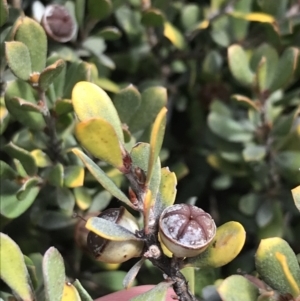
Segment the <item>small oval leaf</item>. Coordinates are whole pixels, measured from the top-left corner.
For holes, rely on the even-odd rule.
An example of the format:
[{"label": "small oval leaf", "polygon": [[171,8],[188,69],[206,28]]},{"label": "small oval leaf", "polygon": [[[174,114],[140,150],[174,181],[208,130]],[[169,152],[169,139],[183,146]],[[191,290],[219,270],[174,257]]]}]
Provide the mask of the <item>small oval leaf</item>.
[{"label": "small oval leaf", "polygon": [[49,66],[46,67],[41,73],[39,77],[39,88],[44,91],[46,91],[53,82],[60,74],[65,67],[65,63],[61,58],[54,63]]},{"label": "small oval leaf", "polygon": [[195,257],[187,258],[185,261],[185,266],[204,267],[212,267],[217,268],[225,265],[234,259],[240,252],[245,243],[246,235],[245,230],[240,223],[231,221],[232,222],[228,222],[217,228],[216,236],[210,244],[208,248],[202,253]]},{"label": "small oval leaf", "polygon": [[81,301],[80,295],[79,294],[75,286],[72,285],[72,284],[68,282],[64,284],[63,295],[61,301]]},{"label": "small oval leaf", "polygon": [[22,300],[27,301],[35,300],[31,287],[31,283],[27,269],[24,261],[24,257],[19,247],[10,237],[3,233],[0,233],[0,246],[1,244],[0,253],[1,279],[19,296]]},{"label": "small oval leaf", "polygon": [[31,67],[31,63],[29,51],[26,45],[21,42],[15,41],[11,41],[9,42],[5,42],[5,50],[6,58],[8,65],[15,76],[25,81],[26,81],[30,78],[30,74],[32,73]]},{"label": "small oval leaf", "polygon": [[300,270],[297,258],[292,249],[286,241],[278,237],[269,238],[261,240],[260,244],[257,250],[255,257],[255,261],[257,270],[263,280],[269,285],[283,294],[286,293],[291,293],[295,297],[300,294],[300,290],[299,286],[300,282]]},{"label": "small oval leaf", "polygon": [[27,47],[30,55],[32,72],[41,72],[44,68],[46,64],[47,46],[47,38],[44,30],[41,25],[31,18],[27,17],[20,17],[19,22],[17,26],[14,39],[17,41],[24,43]]},{"label": "small oval leaf", "polygon": [[44,282],[45,288],[46,300],[51,301],[61,301],[63,296],[65,281],[65,269],[63,259],[61,255],[56,248],[52,247],[46,251],[43,260],[43,270]]},{"label": "small oval leaf", "polygon": [[218,286],[217,290],[221,297],[223,301],[250,301],[257,300],[258,295],[258,291],[256,287],[245,278],[243,276],[239,275],[232,275],[227,278]]},{"label": "small oval leaf", "polygon": [[249,66],[249,62],[246,53],[242,47],[238,45],[233,45],[228,48],[228,56],[229,66],[232,74],[238,82],[239,82],[243,85],[250,86],[253,84],[254,78],[254,74],[251,70]]},{"label": "small oval leaf", "polygon": [[124,141],[121,123],[117,112],[111,100],[105,91],[96,85],[92,83],[86,82],[78,82],[74,87],[72,93],[72,100],[75,111],[80,121],[85,121],[92,118],[102,118],[112,125],[120,141],[124,143]]}]

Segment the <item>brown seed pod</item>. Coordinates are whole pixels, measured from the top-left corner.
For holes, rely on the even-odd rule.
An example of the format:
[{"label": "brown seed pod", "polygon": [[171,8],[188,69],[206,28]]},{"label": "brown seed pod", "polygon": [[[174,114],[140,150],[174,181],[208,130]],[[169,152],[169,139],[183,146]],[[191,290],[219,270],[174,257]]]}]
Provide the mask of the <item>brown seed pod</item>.
[{"label": "brown seed pod", "polygon": [[186,204],[178,204],[168,207],[162,212],[159,223],[159,229],[161,240],[170,251],[177,257],[193,257],[203,252],[208,246],[216,234],[216,226],[214,221],[210,215],[198,207]]},{"label": "brown seed pod", "polygon": [[[121,263],[126,261],[132,258],[141,256],[143,249],[143,242],[141,241],[127,240],[129,241],[112,241],[105,239],[90,231],[87,237],[87,246],[97,260],[104,262],[111,263]],[[123,206],[119,208],[114,208],[108,209],[103,212],[98,216],[122,226],[133,233],[139,230],[137,223],[135,219]]]},{"label": "brown seed pod", "polygon": [[50,5],[46,7],[41,23],[49,37],[56,41],[63,43],[70,41],[74,37],[76,30],[76,25],[72,17],[67,9],[63,5],[53,4],[55,5]]}]

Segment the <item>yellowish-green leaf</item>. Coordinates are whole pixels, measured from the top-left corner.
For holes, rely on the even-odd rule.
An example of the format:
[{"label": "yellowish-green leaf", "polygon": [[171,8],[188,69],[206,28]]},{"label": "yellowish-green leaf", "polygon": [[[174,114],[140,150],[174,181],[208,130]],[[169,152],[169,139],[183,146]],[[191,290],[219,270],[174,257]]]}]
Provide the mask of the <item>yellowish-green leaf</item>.
[{"label": "yellowish-green leaf", "polygon": [[63,294],[61,300],[62,301],[81,301],[81,299],[79,294],[77,290],[71,283],[68,282],[64,284]]},{"label": "yellowish-green leaf", "polygon": [[186,47],[186,43],[184,38],[180,31],[174,26],[169,22],[165,22],[164,25],[164,36],[177,48],[181,50],[185,49]]},{"label": "yellowish-green leaf", "polygon": [[180,271],[184,276],[186,280],[188,283],[189,288],[193,295],[194,293],[195,295],[195,269],[192,267],[186,267],[182,269]]},{"label": "yellowish-green leaf", "polygon": [[35,300],[32,290],[29,275],[24,261],[24,257],[19,247],[10,237],[3,233],[0,233],[0,246],[1,244],[0,253],[0,264],[1,268],[0,273],[0,277],[22,300],[27,301]]},{"label": "yellowish-green leaf", "polygon": [[290,191],[292,191],[293,198],[296,206],[299,211],[300,211],[300,185],[298,186]]},{"label": "yellowish-green leaf", "polygon": [[0,105],[0,135],[2,135],[6,129],[8,125],[10,117],[9,113],[6,107],[2,105]]},{"label": "yellowish-green leaf", "polygon": [[100,118],[94,118],[81,122],[76,125],[75,132],[77,138],[82,146],[88,150],[91,154],[100,159],[110,164],[119,169],[121,169],[123,165],[122,153],[119,141],[116,133],[114,129],[110,123],[104,119]]},{"label": "yellowish-green leaf", "polygon": [[42,263],[44,281],[45,289],[46,301],[61,301],[62,299],[66,277],[65,274],[65,270],[63,258],[56,248],[50,247],[46,252],[43,258],[43,265]]},{"label": "yellowish-green leaf", "polygon": [[27,47],[24,43],[16,41],[11,41],[9,42],[5,42],[5,50],[6,58],[8,65],[15,76],[25,81],[27,81],[30,77],[31,72],[32,74],[31,65],[31,61],[29,51]]},{"label": "yellowish-green leaf", "polygon": [[34,178],[28,178],[22,185],[18,191],[17,190],[16,196],[18,200],[22,201],[28,197],[29,194],[30,196],[31,189],[36,187],[37,185],[41,183],[40,179],[36,177],[32,177]]},{"label": "yellowish-green leaf", "polygon": [[177,183],[177,179],[175,173],[170,171],[168,167],[166,167],[161,169],[161,180],[159,189],[160,197],[160,202],[162,205],[162,210],[163,210],[167,207],[173,205],[175,201],[177,191],[176,187]]},{"label": "yellowish-green leaf", "polygon": [[38,167],[43,168],[51,165],[52,163],[50,159],[46,153],[45,153],[40,149],[36,149],[30,152],[30,153],[33,158],[34,158],[35,162]]},{"label": "yellowish-green leaf", "polygon": [[255,161],[259,161],[263,160],[266,154],[266,147],[262,145],[247,145],[243,150],[242,154],[245,161],[248,162]]},{"label": "yellowish-green leaf", "polygon": [[202,253],[195,257],[187,258],[185,261],[185,266],[204,267],[212,267],[216,268],[225,265],[234,259],[240,252],[245,243],[246,235],[245,230],[241,224],[237,222],[232,221],[224,224],[217,228],[216,236],[210,244],[208,248]]},{"label": "yellowish-green leaf", "polygon": [[86,82],[78,82],[74,87],[72,93],[72,100],[75,111],[80,121],[85,121],[92,118],[102,118],[106,120],[114,129],[117,135],[118,139],[122,142],[124,141],[121,123],[117,112],[111,100],[105,91],[98,86],[92,83]]},{"label": "yellowish-green leaf", "polygon": [[82,210],[87,210],[90,206],[92,202],[91,196],[88,190],[84,187],[77,187],[75,188],[74,189],[74,194],[77,206]]},{"label": "yellowish-green leaf", "polygon": [[258,289],[249,281],[244,277],[240,275],[232,275],[225,279],[217,288],[217,290],[220,296],[223,301],[252,301],[257,300],[258,294]]},{"label": "yellowish-green leaf", "polygon": [[165,131],[166,123],[166,118],[167,110],[164,106],[157,116],[152,128],[150,140],[150,154],[148,164],[146,183],[147,184],[148,184],[151,178],[154,166],[160,152],[163,141]]},{"label": "yellowish-green leaf", "polygon": [[170,282],[162,282],[160,283],[150,290],[142,294],[132,298],[130,301],[154,301],[152,300],[159,301],[165,301],[168,288],[170,287],[172,283]]},{"label": "yellowish-green leaf", "polygon": [[296,255],[295,254],[292,249],[286,241],[278,237],[272,237],[274,238],[263,239],[260,244],[257,250],[255,257],[255,261],[257,270],[262,279],[270,286],[274,289],[279,291],[281,294],[289,293],[296,297],[300,294],[300,290],[299,286],[300,282],[300,270]]},{"label": "yellowish-green leaf", "polygon": [[81,166],[66,166],[64,170],[64,186],[72,188],[83,186],[84,178],[84,168]]},{"label": "yellowish-green leaf", "polygon": [[104,172],[101,168],[97,165],[87,156],[81,151],[78,149],[73,148],[75,149],[72,149],[73,153],[79,157],[91,173],[102,186],[109,192],[118,199],[126,204],[131,207],[134,208],[134,207],[130,201],[127,197],[116,185]]}]

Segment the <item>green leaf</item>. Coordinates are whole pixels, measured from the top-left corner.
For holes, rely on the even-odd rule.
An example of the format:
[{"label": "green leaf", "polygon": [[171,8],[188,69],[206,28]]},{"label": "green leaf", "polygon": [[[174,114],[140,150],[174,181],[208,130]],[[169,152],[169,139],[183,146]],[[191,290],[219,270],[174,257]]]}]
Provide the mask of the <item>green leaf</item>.
[{"label": "green leaf", "polygon": [[133,265],[130,269],[126,275],[123,280],[123,285],[125,289],[127,289],[132,286],[137,275],[139,271],[144,263],[146,259],[147,258],[143,257]]},{"label": "green leaf", "polygon": [[270,86],[277,68],[278,62],[278,55],[276,49],[271,46],[267,44],[263,44],[255,50],[251,58],[251,63],[252,69],[258,73],[258,84],[261,92],[268,90]]},{"label": "green leaf", "polygon": [[20,110],[31,112],[35,112],[40,114],[43,113],[43,108],[40,106],[34,103],[30,102],[18,97],[14,97],[10,99],[10,102],[13,107],[14,106],[15,109]]},{"label": "green leaf", "polygon": [[240,122],[236,121],[233,119],[217,113],[215,112],[211,112],[208,117],[208,125],[212,132],[224,139],[231,142],[247,142],[252,140],[254,131],[255,129],[247,121],[245,122],[240,121]]},{"label": "green leaf", "polygon": [[257,145],[247,145],[242,152],[244,160],[247,162],[254,161],[260,161],[264,159],[266,155],[266,150],[265,146]]},{"label": "green leaf", "polygon": [[2,180],[0,187],[0,195],[1,203],[0,201],[1,214],[7,218],[12,219],[16,218],[25,212],[32,204],[36,198],[41,188],[35,186],[29,190],[25,197],[22,201],[18,200],[16,195],[22,186],[8,180]]},{"label": "green leaf", "polygon": [[225,265],[234,259],[240,252],[244,245],[246,237],[245,229],[241,224],[237,222],[232,221],[224,224],[217,228],[216,236],[205,251],[195,257],[186,258],[184,262],[184,266],[201,267],[201,268],[210,267],[217,268]]},{"label": "green leaf", "polygon": [[85,289],[81,284],[77,278],[73,283],[74,286],[77,290],[80,296],[81,301],[93,301],[93,299],[91,297]]},{"label": "green leaf", "polygon": [[297,63],[299,51],[297,48],[292,47],[285,49],[285,50],[279,60],[275,73],[273,73],[272,81],[269,88],[270,91],[274,91],[285,87],[289,82],[293,75],[297,65]]},{"label": "green leaf", "polygon": [[194,296],[195,292],[195,269],[192,267],[186,267],[182,269],[181,269],[180,273],[181,272],[185,278],[188,284],[189,289],[192,293]]},{"label": "green leaf", "polygon": [[116,27],[110,26],[109,26],[101,29],[97,34],[97,36],[99,36],[103,38],[104,40],[108,40],[111,41],[119,39],[122,35],[121,31]]},{"label": "green leaf", "polygon": [[[149,158],[150,154],[150,145],[146,143],[137,143],[132,149],[130,155],[131,155],[132,163],[133,166],[137,166],[142,169],[145,173],[147,176],[147,171]],[[161,164],[159,159],[158,157],[153,168],[153,174],[150,180],[149,185],[149,189],[151,190],[152,194],[152,198],[154,198],[155,199],[158,192],[159,187],[161,178]]]},{"label": "green leaf", "polygon": [[89,17],[95,19],[99,21],[106,18],[111,14],[112,10],[112,4],[110,0],[88,0],[87,6],[88,14]]},{"label": "green leaf", "polygon": [[300,161],[300,152],[298,151],[285,151],[281,152],[278,152],[275,158],[275,162],[282,176],[289,180],[292,183],[298,184],[300,181],[300,175],[299,171]]},{"label": "green leaf", "polygon": [[92,201],[91,196],[88,190],[84,187],[77,187],[75,188],[74,189],[74,194],[77,206],[82,210],[87,210],[91,205]]},{"label": "green leaf", "polygon": [[75,3],[75,13],[77,24],[81,29],[84,23],[85,12],[86,0],[76,0]]},{"label": "green leaf", "polygon": [[298,210],[300,211],[300,185],[295,188],[291,190],[295,204]]},{"label": "green leaf", "polygon": [[144,11],[143,10],[141,21],[142,24],[149,27],[161,27],[164,25],[165,19],[164,14],[158,9],[154,8],[150,8]]},{"label": "green leaf", "polygon": [[56,165],[49,167],[47,171],[46,172],[45,178],[48,180],[51,185],[58,187],[62,187],[64,182],[64,168],[62,164],[58,163]]},{"label": "green leaf", "polygon": [[31,189],[36,187],[41,182],[40,179],[36,178],[29,178],[22,184],[21,188],[17,191],[16,196],[18,200],[22,201],[27,198],[31,191]]},{"label": "green leaf", "polygon": [[135,234],[126,229],[126,228],[106,219],[98,217],[92,217],[90,218],[89,218],[85,226],[86,228],[101,237],[112,241],[120,241],[135,240],[137,241],[142,240],[135,236]]},{"label": "green leaf", "polygon": [[55,103],[55,112],[59,115],[61,115],[69,113],[73,111],[72,101],[69,99],[58,99]]},{"label": "green leaf", "polygon": [[46,299],[48,301],[61,301],[63,295],[65,280],[66,280],[64,263],[63,259],[61,255],[56,248],[50,247],[46,252],[43,259],[43,272],[45,289]]},{"label": "green leaf", "polygon": [[217,288],[217,290],[220,296],[223,301],[252,301],[257,299],[258,295],[258,289],[244,277],[240,275],[232,275],[225,279]]},{"label": "green leaf", "polygon": [[27,47],[24,43],[15,41],[10,41],[12,42],[5,42],[5,47],[6,59],[9,66],[14,75],[19,78],[25,81],[29,80],[30,76],[32,72],[31,67],[31,61],[29,51]]},{"label": "green leaf", "polygon": [[75,112],[80,121],[85,121],[92,118],[102,118],[112,125],[119,139],[122,143],[124,141],[122,129],[120,120],[117,112],[111,100],[105,91],[96,85],[88,82],[78,82],[74,87],[72,93],[72,100]]},{"label": "green leaf", "polygon": [[200,7],[198,4],[194,3],[186,3],[183,8],[182,7],[180,18],[181,16],[181,22],[184,28],[184,29],[189,30],[194,28],[200,18],[201,10],[200,12]]},{"label": "green leaf", "polygon": [[2,161],[0,161],[0,178],[1,180],[8,179],[13,179],[17,177],[17,175],[16,171],[11,168],[6,162]]},{"label": "green leaf", "polygon": [[73,152],[81,159],[84,164],[99,183],[108,191],[114,196],[118,199],[126,204],[132,208],[135,208],[127,197],[115,184],[101,169],[98,165],[97,165],[87,156],[81,151],[78,149],[72,149]]},{"label": "green leaf", "polygon": [[254,101],[247,97],[242,95],[235,94],[231,96],[232,99],[236,101],[240,104],[241,104],[250,109],[254,109],[255,111],[259,111],[259,103],[258,105],[257,101]]},{"label": "green leaf", "polygon": [[133,133],[144,129],[152,123],[161,109],[167,105],[167,92],[165,88],[161,87],[150,87],[142,92],[142,98],[141,103],[134,115],[132,117],[129,123],[129,130]]},{"label": "green leaf", "polygon": [[21,17],[18,24],[14,38],[17,41],[24,43],[27,47],[29,51],[31,62],[31,66],[32,72],[40,72],[44,69],[46,64],[47,46],[47,38],[44,30],[39,23],[28,17]]},{"label": "green leaf", "polygon": [[300,290],[299,286],[300,282],[300,270],[297,258],[292,249],[286,241],[278,237],[269,238],[261,240],[260,244],[257,250],[255,257],[255,261],[257,270],[260,276],[269,286],[283,294],[288,293],[292,294],[296,298],[300,294]]},{"label": "green leaf", "polygon": [[104,119],[100,118],[92,118],[77,124],[75,130],[75,134],[78,140],[82,146],[86,149],[94,156],[110,164],[119,169],[123,168],[123,159],[122,152],[118,138],[116,133],[114,129],[111,124]]},{"label": "green leaf", "polygon": [[107,78],[102,77],[98,77],[94,82],[101,88],[109,92],[116,93],[118,93],[120,90],[119,85]]},{"label": "green leaf", "polygon": [[64,186],[71,188],[73,188],[83,186],[84,178],[84,168],[81,166],[66,166],[64,170]]},{"label": "green leaf", "polygon": [[130,299],[130,301],[154,301],[152,300],[159,301],[165,301],[168,288],[171,286],[171,282],[162,282],[160,283],[150,290],[144,293]]},{"label": "green leaf", "polygon": [[36,175],[37,171],[37,167],[34,159],[30,153],[31,152],[26,151],[26,150],[19,147],[12,142],[10,142],[10,143],[4,146],[3,150],[9,155],[13,158],[15,158],[19,160],[23,166],[28,175],[32,176]]},{"label": "green leaf", "polygon": [[1,249],[0,247],[1,278],[22,300],[27,301],[35,300],[34,294],[33,294],[31,286],[31,282],[29,276],[26,266],[24,262],[24,257],[19,247],[10,237],[3,233],[0,233]]},{"label": "green leaf", "polygon": [[130,85],[125,88],[121,90],[116,94],[114,99],[113,102],[117,111],[119,116],[122,123],[129,124],[130,121],[132,117],[135,113],[139,107],[141,103],[141,95],[137,89],[132,85]]},{"label": "green leaf", "polygon": [[20,102],[11,99],[15,98],[26,99],[27,102],[31,102],[34,106],[36,103],[35,98],[32,89],[29,84],[21,80],[16,80],[8,83],[5,95],[5,104],[7,109],[13,117],[21,123],[27,126],[31,129],[36,131],[44,129],[45,125],[45,122],[42,115],[40,113],[29,111],[24,110],[24,108],[20,107]]},{"label": "green leaf", "polygon": [[36,273],[36,269],[34,264],[30,258],[24,255],[24,260],[26,267],[28,271],[29,276],[31,280],[33,289],[36,290],[36,289],[38,285],[38,281]]},{"label": "green leaf", "polygon": [[253,84],[254,80],[254,74],[251,70],[249,66],[249,61],[246,53],[242,47],[238,45],[233,45],[228,48],[228,57],[229,67],[232,74],[237,81],[241,84],[246,86],[250,86]]},{"label": "green leaf", "polygon": [[6,22],[9,16],[9,14],[7,2],[6,0],[1,0],[0,3],[0,27],[4,25]]},{"label": "green leaf", "polygon": [[151,179],[153,170],[154,167],[160,152],[163,141],[165,131],[166,123],[166,119],[167,109],[164,107],[159,113],[156,118],[151,132],[150,141],[150,152],[148,164],[147,173],[146,184],[148,184]]},{"label": "green leaf", "polygon": [[63,96],[62,98],[71,99],[72,97],[72,91],[74,87],[78,82],[83,81],[89,81],[91,76],[91,69],[92,71],[91,65],[85,62],[80,61],[76,61],[71,63],[69,67],[67,69],[65,77],[65,82]]},{"label": "green leaf", "polygon": [[62,71],[65,67],[65,63],[61,58],[51,65],[46,67],[41,73],[39,77],[39,88],[43,90],[44,91],[46,91],[53,82],[55,78],[59,76]]},{"label": "green leaf", "polygon": [[184,38],[180,31],[170,23],[169,22],[165,22],[164,25],[164,35],[174,46],[180,50],[182,50],[186,48],[186,43]]}]

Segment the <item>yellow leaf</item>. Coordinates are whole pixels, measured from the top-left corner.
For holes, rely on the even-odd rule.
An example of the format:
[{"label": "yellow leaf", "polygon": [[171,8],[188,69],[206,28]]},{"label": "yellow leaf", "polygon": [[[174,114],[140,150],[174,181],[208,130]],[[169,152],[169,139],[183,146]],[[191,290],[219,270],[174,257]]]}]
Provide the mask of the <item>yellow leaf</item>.
[{"label": "yellow leaf", "polygon": [[88,120],[81,122],[77,124],[75,130],[75,134],[81,145],[88,150],[91,154],[100,159],[110,164],[119,169],[123,166],[122,152],[118,138],[116,133],[114,129],[110,123],[105,120],[101,118],[93,118]]},{"label": "yellow leaf", "polygon": [[169,22],[165,22],[164,25],[164,36],[171,41],[172,44],[177,48],[181,50],[183,50],[186,46],[186,44],[183,36],[179,30],[170,23]]},{"label": "yellow leaf", "polygon": [[240,12],[236,11],[232,11],[234,12],[230,12],[229,14],[234,17],[239,18],[250,21],[255,21],[265,23],[272,23],[272,24],[276,22],[276,20],[273,16],[263,13],[250,13],[244,14]]},{"label": "yellow leaf", "polygon": [[290,191],[292,191],[292,193],[295,204],[299,211],[300,211],[300,185],[298,186]]},{"label": "yellow leaf", "polygon": [[74,286],[70,283],[65,283],[64,287],[63,294],[61,301],[81,301],[81,299],[78,292]]}]

